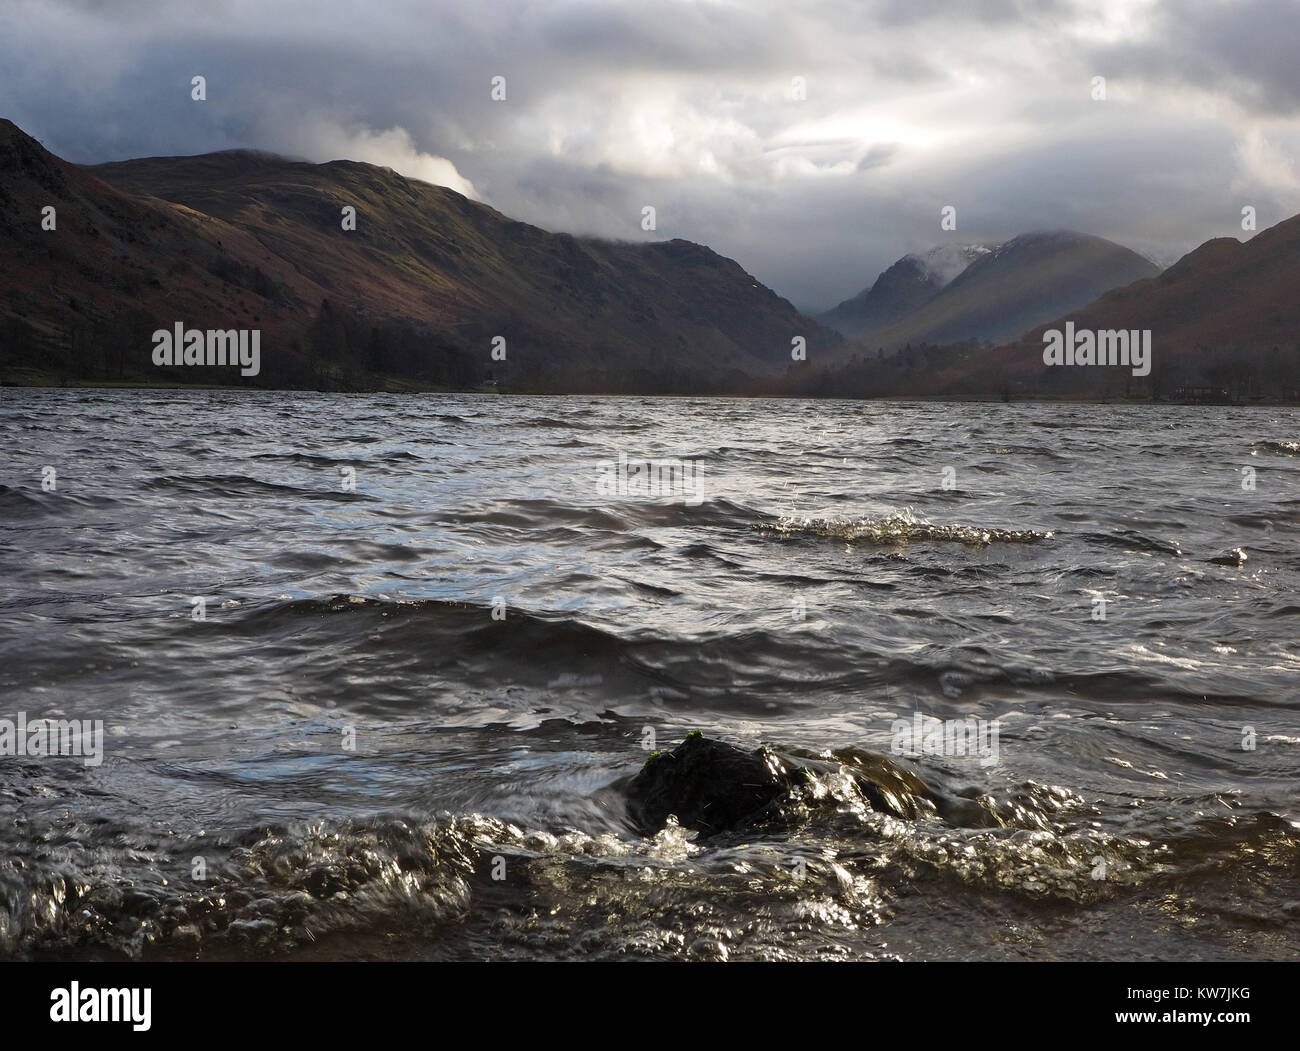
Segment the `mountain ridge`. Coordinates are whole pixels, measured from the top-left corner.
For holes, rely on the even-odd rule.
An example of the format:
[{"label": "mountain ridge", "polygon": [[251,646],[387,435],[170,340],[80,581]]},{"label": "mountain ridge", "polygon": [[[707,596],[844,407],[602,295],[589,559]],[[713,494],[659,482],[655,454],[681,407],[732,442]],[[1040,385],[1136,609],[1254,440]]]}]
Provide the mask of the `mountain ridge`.
[{"label": "mountain ridge", "polygon": [[901,319],[933,298],[978,256],[989,250],[988,245],[941,245],[922,253],[910,253],[902,257],[880,274],[870,286],[819,316],[819,320],[848,337],[874,331]]},{"label": "mountain ridge", "polygon": [[1151,330],[1154,379],[1147,386],[1155,390],[1195,385],[1253,390],[1260,397],[1268,387],[1291,398],[1300,395],[1300,215],[1280,221],[1242,242],[1229,236],[1209,239],[1156,276],[1110,290],[1087,305],[1034,327],[1019,338],[973,357],[944,378],[948,387],[968,386],[976,371],[994,366],[1027,391],[1058,391],[1071,372],[1080,373],[1082,389],[1129,390],[1135,385],[1112,370],[1083,370],[1043,366],[1043,332],[1072,322],[1077,330]]},{"label": "mountain ridge", "polygon": [[[974,340],[946,345],[916,343],[890,357],[869,353],[859,343],[844,357],[804,371],[779,387],[780,393],[797,396],[876,397],[1006,400],[1025,398],[1182,401],[1276,401],[1300,405],[1300,216],[1291,216],[1245,240],[1215,237],[1189,252],[1164,271],[1108,291],[1086,305],[1036,325],[1013,340],[992,347]],[[1056,366],[1044,364],[1045,333],[1052,328],[1063,332],[1071,324],[1076,332],[1151,332],[1150,372],[1144,375],[1125,365]]]},{"label": "mountain ridge", "polygon": [[1075,230],[1031,230],[996,245],[940,246],[965,250],[969,262],[946,281],[930,277],[918,264],[919,255],[905,256],[880,276],[870,290],[846,301],[822,319],[850,336],[840,353],[845,356],[864,349],[891,353],[911,343],[1003,342],[1050,318],[1088,303],[1107,290],[1159,272],[1152,261],[1117,243]]},{"label": "mountain ridge", "polygon": [[[254,150],[124,161],[82,168],[58,159],[11,123],[0,124],[0,192],[12,212],[26,217],[17,236],[0,245],[0,269],[34,276],[21,284],[9,282],[0,310],[0,374],[10,382],[41,378],[225,382],[209,370],[158,370],[149,362],[150,332],[179,320],[204,328],[261,328],[267,384],[362,389],[393,381],[460,388],[496,379],[513,389],[672,392],[729,391],[788,367],[793,339],[802,336],[813,353],[824,353],[840,340],[727,258],[687,241],[614,242],[544,231],[450,190],[355,160],[316,165]],[[57,230],[41,232],[39,209],[45,202],[58,206]],[[113,345],[106,361],[89,342],[98,331]],[[344,230],[341,219],[345,205],[356,208],[356,230]],[[505,339],[505,361],[491,357],[497,338]]]},{"label": "mountain ridge", "polygon": [[[1153,263],[1133,251],[1105,239],[1071,230],[1040,230],[1020,234],[979,254],[951,280],[890,323],[856,333],[852,342],[858,348],[894,351],[910,343],[950,344],[971,340],[1000,343],[1020,335],[1032,326],[1090,302],[1105,291],[1159,272]],[[854,347],[846,345],[844,352],[851,353]]]}]

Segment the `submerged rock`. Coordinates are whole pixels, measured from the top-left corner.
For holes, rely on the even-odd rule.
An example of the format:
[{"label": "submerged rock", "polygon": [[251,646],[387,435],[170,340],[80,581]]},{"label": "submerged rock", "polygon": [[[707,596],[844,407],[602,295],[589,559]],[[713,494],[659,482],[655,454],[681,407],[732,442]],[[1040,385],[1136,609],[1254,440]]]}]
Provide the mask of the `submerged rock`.
[{"label": "submerged rock", "polygon": [[653,835],[673,814],[681,825],[707,835],[765,824],[786,824],[815,810],[868,809],[912,819],[946,813],[949,801],[936,796],[923,781],[882,757],[856,751],[832,754],[829,760],[779,753],[765,746],[750,752],[695,732],[673,751],[654,753],[626,786],[629,816],[641,832]]}]

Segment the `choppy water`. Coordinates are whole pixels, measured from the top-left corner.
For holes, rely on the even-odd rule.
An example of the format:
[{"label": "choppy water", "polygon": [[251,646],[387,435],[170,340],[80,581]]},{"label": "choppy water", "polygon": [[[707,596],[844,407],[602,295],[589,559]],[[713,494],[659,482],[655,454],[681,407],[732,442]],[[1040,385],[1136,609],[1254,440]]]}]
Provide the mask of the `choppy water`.
[{"label": "choppy water", "polygon": [[[1193,959],[1294,957],[1300,947],[1300,552],[1300,418],[1290,409],[91,391],[0,390],[0,718],[103,719],[104,759],[0,757],[0,956],[876,959]],[[890,817],[851,802],[786,830],[702,838],[672,827],[647,839],[630,829],[620,782],[695,728],[734,743],[816,753],[854,749],[879,754],[971,806],[965,817]],[[915,714],[998,720],[997,763],[962,756],[894,754],[893,722]],[[632,459],[681,457],[697,470],[700,492],[668,499],[597,491],[620,450]]]}]

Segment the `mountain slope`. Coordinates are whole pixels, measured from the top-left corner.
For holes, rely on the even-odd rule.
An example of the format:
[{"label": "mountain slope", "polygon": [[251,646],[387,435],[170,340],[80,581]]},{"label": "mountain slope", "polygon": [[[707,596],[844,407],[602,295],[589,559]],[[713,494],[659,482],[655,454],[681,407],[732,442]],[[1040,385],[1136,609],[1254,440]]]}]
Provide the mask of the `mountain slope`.
[{"label": "mountain slope", "polygon": [[[150,332],[180,321],[195,328],[261,328],[265,385],[373,387],[393,379],[465,387],[494,375],[512,389],[699,391],[735,388],[789,366],[792,337],[804,336],[811,355],[834,345],[840,337],[807,318],[728,259],[690,242],[614,243],[554,234],[520,223],[463,196],[371,165],[343,161],[314,165],[243,151],[182,158],[155,158],[80,169],[54,157],[9,122],[0,122],[0,204],[23,219],[19,235],[0,244],[5,293],[0,298],[0,375],[19,381],[52,374],[67,378],[239,382],[229,374],[191,368],[159,372],[150,361]],[[58,231],[40,231],[40,206],[58,207]],[[342,209],[350,204],[357,212],[355,231],[342,229]],[[492,340],[505,338],[506,361],[491,359]],[[104,340],[116,348],[103,360]]]},{"label": "mountain slope", "polygon": [[1126,248],[1101,238],[1065,231],[1021,235],[980,256],[932,298],[896,322],[858,338],[860,349],[895,349],[909,343],[949,344],[970,340],[1004,342],[1049,319],[1082,306],[1109,290],[1158,273],[1154,264]]},{"label": "mountain slope", "polygon": [[[292,269],[247,234],[219,220],[156,201],[139,200],[114,189],[52,155],[9,122],[0,120],[0,206],[7,218],[6,236],[0,245],[0,369],[11,379],[69,376],[118,380],[152,369],[150,336],[159,318],[203,321],[220,317],[224,327],[263,327],[272,340],[310,322],[310,310],[287,294],[296,277]],[[42,229],[43,209],[53,207],[54,229]],[[298,292],[318,295],[320,291],[298,281]]]},{"label": "mountain slope", "polygon": [[[1282,396],[1294,399],[1300,390],[1300,215],[1261,231],[1245,243],[1227,237],[1209,240],[1157,276],[1114,289],[1085,306],[1040,325],[1008,345],[976,353],[945,372],[940,385],[949,390],[973,390],[981,386],[981,378],[1000,373],[1030,393],[1090,393],[1139,389],[1166,397],[1180,384],[1207,384],[1229,388],[1242,396]],[[1132,373],[1122,368],[1049,368],[1042,363],[1043,333],[1048,328],[1062,329],[1070,321],[1078,329],[1152,331],[1152,376],[1142,382],[1125,378]]]},{"label": "mountain slope", "polygon": [[944,245],[921,254],[908,254],[882,272],[871,286],[820,316],[818,320],[846,336],[874,332],[904,318],[932,299],[973,261],[990,250],[984,245]]},{"label": "mountain slope", "polygon": [[[730,384],[788,365],[791,337],[802,334],[812,344],[835,339],[745,272],[738,264],[691,242],[615,243],[555,234],[512,220],[449,189],[415,181],[370,165],[344,161],[313,165],[271,157],[218,155],[142,160],[97,167],[95,174],[132,193],[153,195],[222,218],[248,232],[354,309],[412,320],[474,349],[486,363],[493,338],[506,339],[506,361],[491,366],[513,386],[574,389],[692,389]],[[357,209],[356,231],[341,230],[341,210],[349,204]]]}]

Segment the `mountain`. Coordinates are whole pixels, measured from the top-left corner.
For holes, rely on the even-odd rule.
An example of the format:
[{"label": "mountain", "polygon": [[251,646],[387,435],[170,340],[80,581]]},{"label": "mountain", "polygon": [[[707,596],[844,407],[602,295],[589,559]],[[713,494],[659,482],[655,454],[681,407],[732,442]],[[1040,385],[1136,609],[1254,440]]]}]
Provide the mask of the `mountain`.
[{"label": "mountain", "polygon": [[8,220],[0,248],[0,374],[7,382],[72,378],[114,380],[146,375],[152,367],[150,335],[160,318],[211,320],[217,312],[228,325],[261,324],[272,341],[311,321],[309,309],[284,295],[294,272],[252,237],[223,222],[163,202],[132,198],[52,155],[8,121],[0,120],[0,206]]},{"label": "mountain", "polygon": [[[742,389],[750,379],[786,370],[794,337],[805,338],[810,357],[841,341],[729,260],[691,241],[612,242],[552,233],[511,219],[451,190],[406,178],[388,169],[346,160],[317,165],[246,151],[130,161],[82,169],[54,157],[9,121],[0,121],[0,205],[23,220],[0,246],[0,377],[10,382],[62,380],[191,381],[353,389],[409,385],[472,386],[492,377],[513,390],[689,392]],[[263,373],[244,382],[228,369],[153,365],[151,334],[179,322],[197,329],[259,328]],[[57,230],[40,230],[41,207],[57,207]],[[356,230],[343,230],[344,207],[356,208]],[[505,361],[492,360],[494,338],[505,339]]]},{"label": "mountain", "polygon": [[[1180,385],[1205,385],[1223,389],[1239,397],[1300,397],[1300,215],[1259,232],[1246,242],[1220,237],[1204,243],[1157,276],[1114,289],[1081,308],[1059,316],[1003,346],[975,353],[945,371],[940,386],[950,390],[987,390],[987,377],[999,375],[1025,393],[1108,393],[1141,392],[1169,398]],[[1078,330],[1150,330],[1152,347],[1152,374],[1143,380],[1122,367],[1051,367],[1043,365],[1043,333],[1052,327],[1063,331],[1068,321]]]},{"label": "mountain", "polygon": [[[995,347],[974,341],[944,345],[916,343],[887,358],[860,347],[840,359],[765,383],[764,392],[790,396],[987,398],[1036,397],[1157,399],[1162,400],[1264,400],[1300,403],[1300,215],[1261,231],[1245,243],[1227,237],[1208,241],[1159,274],[1110,290],[1084,306],[1040,324],[1011,342]],[[1052,366],[1044,364],[1045,334],[1049,329],[1065,333],[1070,323],[1077,332],[1150,332],[1150,365]]]},{"label": "mountain", "polygon": [[1035,325],[1086,304],[1111,289],[1157,273],[1155,265],[1138,254],[1105,239],[1068,231],[1031,233],[1019,236],[977,257],[934,296],[898,320],[857,337],[859,349],[896,349],[910,343],[949,344],[972,340],[1002,343],[1018,336]]},{"label": "mountain", "polygon": [[976,259],[991,250],[985,245],[943,245],[921,254],[907,254],[881,274],[871,286],[819,317],[819,321],[847,336],[876,331],[902,319],[933,298]]}]

